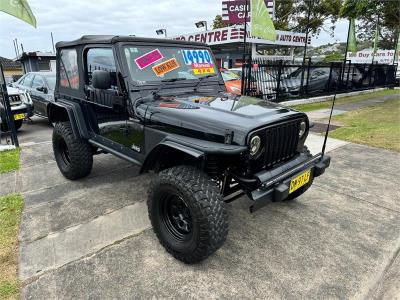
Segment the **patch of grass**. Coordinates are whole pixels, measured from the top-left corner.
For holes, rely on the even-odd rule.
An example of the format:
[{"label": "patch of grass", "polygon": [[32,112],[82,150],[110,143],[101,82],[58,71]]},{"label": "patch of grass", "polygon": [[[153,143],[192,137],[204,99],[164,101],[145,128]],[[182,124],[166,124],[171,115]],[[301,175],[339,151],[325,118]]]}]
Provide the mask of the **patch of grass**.
[{"label": "patch of grass", "polygon": [[384,103],[366,107],[341,115],[333,117],[333,120],[342,123],[345,127],[339,128],[330,132],[330,137],[386,149],[400,152],[400,99],[385,101]]},{"label": "patch of grass", "polygon": [[16,148],[18,149],[8,150],[0,152],[0,174],[3,173],[9,172],[14,170],[18,170],[20,165],[19,163],[20,159],[20,148]]},{"label": "patch of grass", "polygon": [[18,252],[18,234],[23,202],[22,196],[18,194],[11,194],[6,196],[0,197],[0,299],[18,299],[19,297],[20,284],[17,278]]},{"label": "patch of grass", "polygon": [[[381,96],[385,96],[389,95],[398,94],[400,97],[400,91],[398,90],[392,90],[388,89],[390,90],[385,90],[366,94],[341,98],[340,98],[335,101],[335,105],[342,104],[352,103],[361,101]],[[291,107],[295,109],[303,112],[307,112],[315,110],[331,108],[332,102],[333,101],[325,101],[327,102],[312,103],[308,104],[304,104],[292,106]]]}]

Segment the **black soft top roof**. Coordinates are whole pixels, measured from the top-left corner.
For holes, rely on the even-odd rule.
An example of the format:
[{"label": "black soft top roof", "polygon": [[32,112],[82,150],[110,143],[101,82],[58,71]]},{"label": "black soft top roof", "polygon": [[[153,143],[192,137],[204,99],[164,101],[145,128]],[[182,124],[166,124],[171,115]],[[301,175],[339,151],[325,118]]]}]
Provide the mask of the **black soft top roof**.
[{"label": "black soft top roof", "polygon": [[62,41],[57,43],[56,46],[58,48],[68,47],[87,44],[113,44],[119,42],[128,42],[153,43],[160,43],[181,45],[204,46],[208,46],[205,44],[196,42],[182,41],[170,39],[148,38],[129,36],[104,35],[85,35],[80,38],[72,41]]}]

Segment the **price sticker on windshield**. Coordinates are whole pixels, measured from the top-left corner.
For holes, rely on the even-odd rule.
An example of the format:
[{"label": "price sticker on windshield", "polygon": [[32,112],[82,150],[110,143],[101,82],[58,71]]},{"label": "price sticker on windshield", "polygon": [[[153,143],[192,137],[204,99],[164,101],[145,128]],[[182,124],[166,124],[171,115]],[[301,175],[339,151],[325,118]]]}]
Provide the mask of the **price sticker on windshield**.
[{"label": "price sticker on windshield", "polygon": [[182,49],[182,54],[186,65],[191,65],[195,63],[204,63],[213,64],[211,56],[209,51],[208,50],[200,49]]},{"label": "price sticker on windshield", "polygon": [[193,73],[194,75],[209,74],[215,74],[215,71],[213,65],[209,63],[193,63],[192,66]]},{"label": "price sticker on windshield", "polygon": [[179,68],[179,66],[178,61],[174,58],[172,58],[152,67],[153,70],[156,75],[156,76],[160,77],[167,73]]}]

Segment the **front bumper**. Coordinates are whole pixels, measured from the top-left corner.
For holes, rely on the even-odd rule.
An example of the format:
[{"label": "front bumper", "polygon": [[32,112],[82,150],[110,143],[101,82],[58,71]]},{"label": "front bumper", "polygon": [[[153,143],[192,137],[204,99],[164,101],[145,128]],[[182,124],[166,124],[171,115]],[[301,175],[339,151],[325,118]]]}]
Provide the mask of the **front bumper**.
[{"label": "front bumper", "polygon": [[12,106],[11,107],[11,111],[13,115],[20,114],[25,114],[27,118],[33,116],[33,106],[28,104],[22,103],[23,104]]},{"label": "front bumper", "polygon": [[286,199],[289,194],[290,181],[307,170],[311,170],[311,177],[318,177],[324,173],[325,169],[329,167],[331,158],[328,156],[320,153],[312,157],[302,154],[297,158],[275,169],[268,171],[262,171],[256,174],[257,177],[260,184],[259,188],[253,191],[249,195],[253,203],[250,207],[250,212],[253,212],[262,207],[269,202],[281,201]]}]

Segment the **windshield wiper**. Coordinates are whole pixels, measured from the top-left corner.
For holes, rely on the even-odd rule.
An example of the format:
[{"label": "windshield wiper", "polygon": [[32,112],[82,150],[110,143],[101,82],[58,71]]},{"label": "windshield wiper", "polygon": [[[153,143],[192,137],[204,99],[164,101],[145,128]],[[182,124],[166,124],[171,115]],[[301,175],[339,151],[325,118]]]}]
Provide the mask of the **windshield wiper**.
[{"label": "windshield wiper", "polygon": [[197,91],[199,87],[203,81],[204,79],[209,78],[217,77],[217,75],[216,74],[212,75],[211,74],[207,75],[203,77],[199,78],[199,82],[196,85],[194,90]]},{"label": "windshield wiper", "polygon": [[184,80],[186,80],[186,78],[173,78],[169,79],[164,79],[160,81],[162,82],[174,82]]}]

